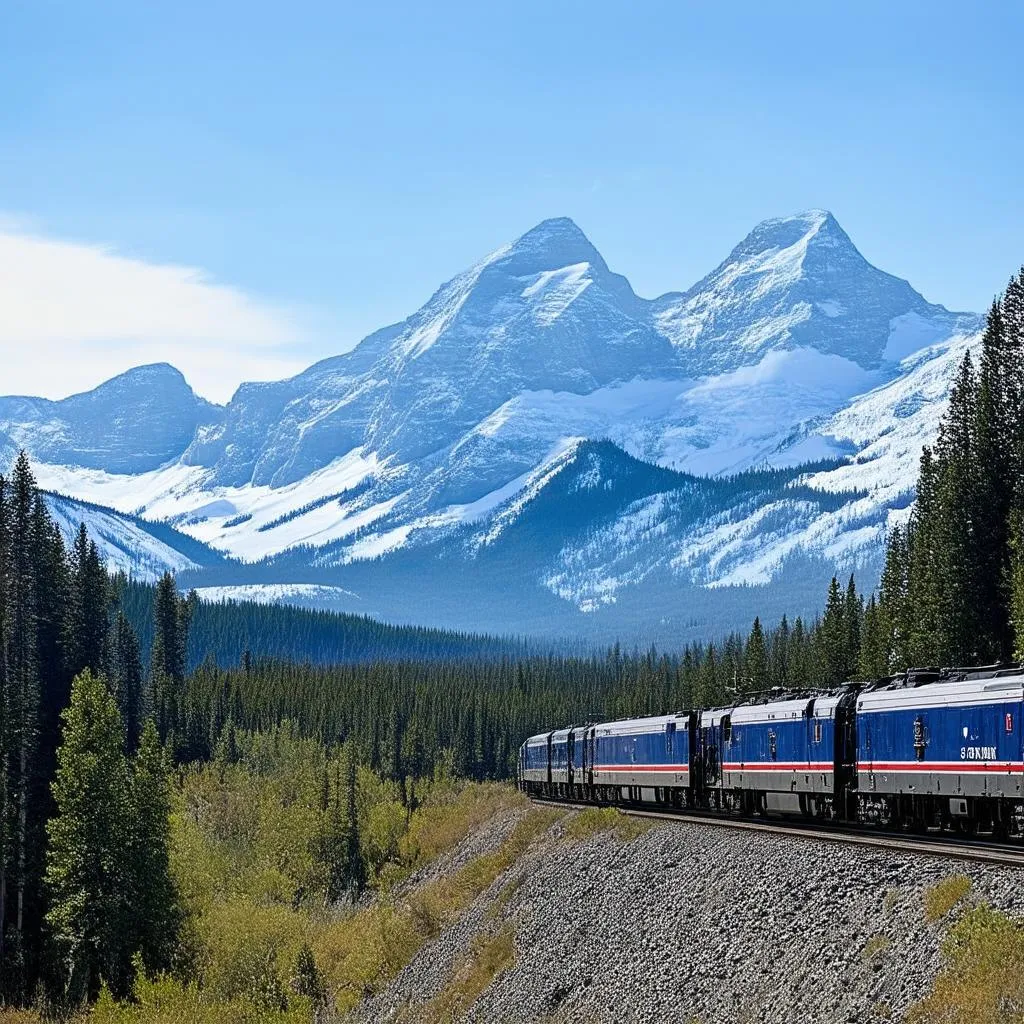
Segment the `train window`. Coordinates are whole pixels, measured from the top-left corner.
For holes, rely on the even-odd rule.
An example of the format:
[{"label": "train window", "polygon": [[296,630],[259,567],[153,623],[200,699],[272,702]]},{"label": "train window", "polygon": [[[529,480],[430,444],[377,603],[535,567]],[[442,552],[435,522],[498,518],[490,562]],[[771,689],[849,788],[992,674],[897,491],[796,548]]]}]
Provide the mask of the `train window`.
[{"label": "train window", "polygon": [[925,759],[924,758],[926,744],[925,727],[922,719],[919,715],[914,722],[913,729],[913,733],[915,756],[918,761]]},{"label": "train window", "polygon": [[731,716],[727,715],[721,719],[722,737],[724,742],[730,742],[731,738]]},{"label": "train window", "polygon": [[775,731],[771,730],[768,734],[769,746],[769,753],[772,760],[777,759],[777,737]]},{"label": "train window", "polygon": [[816,720],[814,723],[814,743],[820,743],[822,739],[822,724],[820,720]]}]

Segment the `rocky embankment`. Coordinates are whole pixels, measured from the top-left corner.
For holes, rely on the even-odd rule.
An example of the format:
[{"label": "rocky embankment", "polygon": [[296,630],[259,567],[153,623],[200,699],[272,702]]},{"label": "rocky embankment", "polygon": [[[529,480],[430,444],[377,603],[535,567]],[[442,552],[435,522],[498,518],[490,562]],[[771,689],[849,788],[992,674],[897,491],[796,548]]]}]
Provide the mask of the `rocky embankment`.
[{"label": "rocky embankment", "polygon": [[[464,1020],[497,1024],[568,1021],[579,1024],[761,1022],[863,1022],[896,1020],[929,990],[942,962],[940,946],[951,917],[974,900],[1008,911],[1024,912],[1023,873],[1018,870],[690,823],[659,822],[650,826],[606,812],[558,813],[523,808],[502,815],[409,885],[414,886],[498,852],[525,816],[548,814],[535,838],[467,909],[438,932],[384,989],[367,1000],[351,1020],[366,1023]],[[968,876],[971,892],[950,913],[931,921],[925,902],[936,885],[953,876]]]}]

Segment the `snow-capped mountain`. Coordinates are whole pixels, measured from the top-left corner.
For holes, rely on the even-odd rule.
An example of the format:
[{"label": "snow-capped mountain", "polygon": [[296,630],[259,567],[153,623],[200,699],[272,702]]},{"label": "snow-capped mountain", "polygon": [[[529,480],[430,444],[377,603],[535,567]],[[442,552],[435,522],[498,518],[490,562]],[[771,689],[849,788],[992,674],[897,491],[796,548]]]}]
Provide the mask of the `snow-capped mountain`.
[{"label": "snow-capped mountain", "polygon": [[878,270],[864,259],[830,212],[817,210],[792,217],[769,220],[758,225],[712,273],[683,294],[664,296],[654,302],[656,325],[687,358],[696,373],[720,372],[761,361],[767,352],[805,348],[847,359],[862,367],[876,367],[948,336],[963,325],[963,317],[925,301],[907,282]]},{"label": "snow-capped mountain", "polygon": [[[181,566],[198,583],[289,588],[330,587],[331,598],[388,616],[417,618],[418,596],[456,581],[464,594],[516,577],[516,606],[476,625],[516,629],[540,608],[606,613],[634,600],[660,615],[678,596],[678,586],[718,589],[791,578],[794,564],[811,559],[832,566],[873,565],[886,524],[909,504],[921,444],[933,437],[953,370],[979,320],[926,302],[908,283],[870,266],[830,213],[814,211],[758,225],[709,276],[686,291],[649,300],[638,297],[570,219],[547,220],[445,284],[413,316],[284,382],[243,384],[223,409],[200,400],[171,366],[143,367],[64,402],[0,398],[0,463],[21,446],[33,454],[42,486],[168,526],[244,564]],[[696,479],[744,473],[742,485]],[[801,474],[787,468],[810,460],[832,460]]]},{"label": "snow-capped mountain", "polygon": [[0,458],[3,452],[5,433],[11,445],[28,450],[37,460],[128,475],[148,471],[180,457],[201,426],[218,422],[223,411],[195,395],[180,372],[166,363],[133,368],[90,391],[57,401],[16,396],[0,398]]}]

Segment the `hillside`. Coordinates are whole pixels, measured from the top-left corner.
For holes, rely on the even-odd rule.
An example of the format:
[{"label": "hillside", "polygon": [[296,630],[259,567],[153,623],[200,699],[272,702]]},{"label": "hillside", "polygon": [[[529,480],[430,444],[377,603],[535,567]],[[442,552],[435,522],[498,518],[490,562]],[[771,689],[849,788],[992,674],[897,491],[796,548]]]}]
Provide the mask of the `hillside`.
[{"label": "hillside", "polygon": [[[867,851],[862,848],[684,823],[639,824],[588,810],[560,815],[462,912],[447,922],[388,984],[343,1020],[365,1024],[446,1020],[512,1024],[562,1021],[709,1024],[800,1019],[825,1023],[897,1020],[930,990],[944,963],[940,947],[951,923],[981,901],[1011,911],[1019,909],[1017,873],[1013,869],[969,866],[957,861]],[[414,878],[400,899],[415,899],[415,891],[508,847],[516,820],[538,812],[521,809],[499,815],[442,860]],[[970,878],[970,893],[961,903],[954,878]]]}]

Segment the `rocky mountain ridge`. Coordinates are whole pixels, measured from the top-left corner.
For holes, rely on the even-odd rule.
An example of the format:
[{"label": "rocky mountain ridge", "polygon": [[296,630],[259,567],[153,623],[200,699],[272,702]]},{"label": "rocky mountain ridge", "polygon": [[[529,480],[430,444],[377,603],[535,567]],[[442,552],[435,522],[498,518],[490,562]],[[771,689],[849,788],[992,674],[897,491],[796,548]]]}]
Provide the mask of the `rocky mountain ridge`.
[{"label": "rocky mountain ridge", "polygon": [[[443,285],[418,312],[286,381],[242,385],[225,408],[203,402],[171,366],[139,367],[89,393],[56,403],[20,398],[0,399],[0,456],[23,446],[36,458],[43,487],[174,527],[242,564],[218,573],[216,585],[321,584],[356,593],[386,616],[406,614],[366,568],[386,561],[407,590],[431,592],[445,576],[483,583],[482,556],[501,537],[525,537],[515,557],[517,605],[536,603],[542,591],[586,614],[628,599],[662,613],[647,584],[655,577],[699,587],[759,584],[778,578],[795,557],[843,568],[869,564],[891,517],[906,514],[920,447],[934,429],[956,360],[978,325],[978,318],[928,303],[908,284],[869,265],[830,213],[814,211],[762,223],[710,274],[690,289],[651,300],[640,298],[567,217],[546,221]],[[704,493],[704,519],[681,513],[675,491],[632,493],[628,458],[705,478],[814,462],[812,476],[748,488],[741,503],[702,483],[679,484]],[[609,441],[598,478],[616,499],[583,523],[573,511],[582,491],[551,489],[565,467],[595,456],[586,442]],[[513,528],[544,497],[546,534]]]}]

